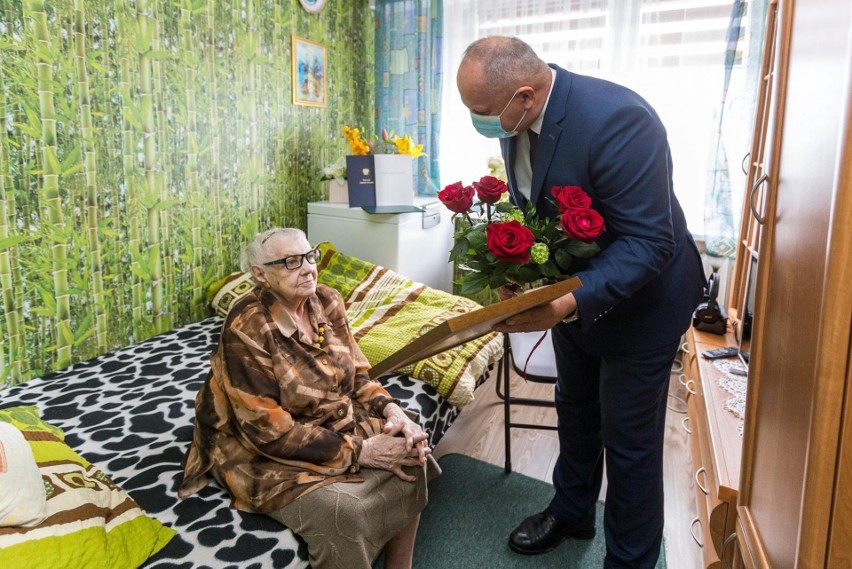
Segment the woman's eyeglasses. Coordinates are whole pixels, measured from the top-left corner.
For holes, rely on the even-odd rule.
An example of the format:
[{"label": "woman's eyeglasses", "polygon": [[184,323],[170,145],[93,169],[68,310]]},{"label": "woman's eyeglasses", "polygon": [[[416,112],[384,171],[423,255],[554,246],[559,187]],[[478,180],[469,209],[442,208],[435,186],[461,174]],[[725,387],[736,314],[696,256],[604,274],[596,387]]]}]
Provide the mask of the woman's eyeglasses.
[{"label": "woman's eyeglasses", "polygon": [[321,251],[318,249],[314,249],[302,254],[290,255],[283,258],[263,263],[264,266],[284,265],[287,270],[296,270],[302,267],[304,260],[311,264],[316,264],[321,256]]}]

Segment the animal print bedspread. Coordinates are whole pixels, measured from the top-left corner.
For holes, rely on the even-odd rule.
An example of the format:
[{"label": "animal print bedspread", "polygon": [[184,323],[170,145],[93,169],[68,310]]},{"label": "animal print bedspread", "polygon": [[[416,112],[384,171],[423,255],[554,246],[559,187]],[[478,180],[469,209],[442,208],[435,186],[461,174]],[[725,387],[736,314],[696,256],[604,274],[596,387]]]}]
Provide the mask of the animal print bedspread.
[{"label": "animal print bedspread", "polygon": [[[266,516],[231,510],[227,494],[212,481],[208,487],[183,502],[176,497],[182,470],[180,464],[193,432],[194,397],[209,369],[209,353],[215,348],[222,319],[213,317],[74,366],[62,372],[0,392],[0,408],[29,403],[38,406],[44,420],[65,430],[67,444],[105,471],[152,516],[177,530],[177,536],[144,566],[155,568],[222,568],[245,569],[309,567],[304,544],[292,532]],[[388,390],[408,408],[421,414],[434,446],[458,414],[458,410],[439,397],[431,387],[404,376],[382,378]]]}]

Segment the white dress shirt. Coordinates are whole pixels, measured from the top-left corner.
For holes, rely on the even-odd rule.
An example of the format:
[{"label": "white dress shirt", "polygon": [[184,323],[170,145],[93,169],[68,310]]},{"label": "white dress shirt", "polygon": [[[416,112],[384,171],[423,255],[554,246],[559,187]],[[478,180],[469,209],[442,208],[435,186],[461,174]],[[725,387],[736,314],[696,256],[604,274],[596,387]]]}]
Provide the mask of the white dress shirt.
[{"label": "white dress shirt", "polygon": [[[516,136],[516,151],[514,167],[515,180],[517,184],[517,188],[524,197],[529,201],[531,195],[532,167],[530,160],[530,148],[528,135],[524,132]],[[536,120],[528,129],[538,134],[540,133],[543,121],[555,81],[556,71],[551,68],[552,80],[545,104]]]}]

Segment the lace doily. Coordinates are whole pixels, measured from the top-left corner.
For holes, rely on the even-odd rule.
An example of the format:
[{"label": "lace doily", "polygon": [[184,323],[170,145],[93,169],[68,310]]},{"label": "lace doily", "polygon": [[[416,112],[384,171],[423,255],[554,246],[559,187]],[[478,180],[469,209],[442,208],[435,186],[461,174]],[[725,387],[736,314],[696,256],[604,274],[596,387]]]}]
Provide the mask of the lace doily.
[{"label": "lace doily", "polygon": [[741,367],[741,364],[737,361],[726,359],[713,360],[713,366],[724,375],[717,379],[718,385],[732,396],[723,402],[723,408],[730,412],[738,418],[738,430],[740,437],[742,437],[744,424],[745,404],[747,385],[747,377],[742,375],[731,373],[731,368],[736,367]]}]

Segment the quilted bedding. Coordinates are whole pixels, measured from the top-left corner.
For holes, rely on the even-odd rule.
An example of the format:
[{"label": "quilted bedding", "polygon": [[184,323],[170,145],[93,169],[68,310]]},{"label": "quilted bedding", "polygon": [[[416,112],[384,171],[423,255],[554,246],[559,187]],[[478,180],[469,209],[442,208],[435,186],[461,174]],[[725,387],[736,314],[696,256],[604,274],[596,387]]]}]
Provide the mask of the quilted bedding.
[{"label": "quilted bedding", "polygon": [[[0,409],[22,404],[38,405],[43,420],[65,430],[67,443],[109,475],[153,517],[178,531],[170,543],[143,566],[159,568],[223,568],[244,569],[309,567],[305,546],[293,533],[266,516],[239,512],[228,507],[229,497],[212,481],[206,489],[182,502],[176,493],[181,477],[181,461],[192,435],[195,395],[209,368],[209,353],[215,348],[222,319],[215,316],[75,366],[59,373],[0,392]],[[403,375],[381,378],[387,389],[409,409],[420,413],[433,445],[437,444],[459,412],[427,385]]]}]

